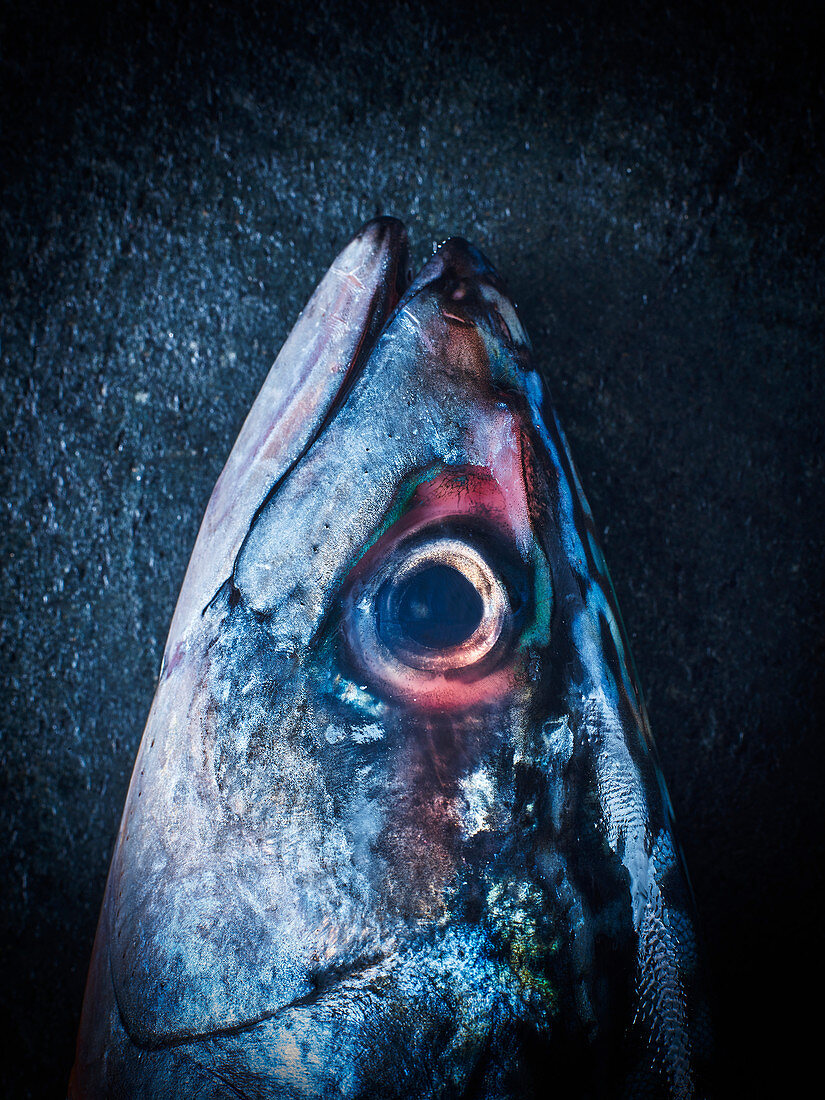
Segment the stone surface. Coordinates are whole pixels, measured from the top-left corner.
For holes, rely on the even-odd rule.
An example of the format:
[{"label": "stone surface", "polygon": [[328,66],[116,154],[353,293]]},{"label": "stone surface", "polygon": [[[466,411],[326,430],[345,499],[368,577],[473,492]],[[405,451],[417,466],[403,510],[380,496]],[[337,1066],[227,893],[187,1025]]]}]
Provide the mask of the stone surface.
[{"label": "stone surface", "polygon": [[567,2],[508,15],[489,4],[332,4],[227,7],[193,4],[34,5],[11,1],[3,6],[2,293],[2,719],[0,810],[3,1096],[61,1095],[68,1075],[85,974],[110,852],[177,592],[209,492],[271,361],[328,262],[362,222],[380,211],[407,222],[416,267],[445,235],[462,234],[481,246],[508,280],[552,389],[598,522],[629,631],[697,895],[717,1028],[721,1095],[754,1094],[800,1067],[806,978],[816,956],[814,896],[823,883],[819,809],[823,691],[823,93],[815,5],[687,4]]}]

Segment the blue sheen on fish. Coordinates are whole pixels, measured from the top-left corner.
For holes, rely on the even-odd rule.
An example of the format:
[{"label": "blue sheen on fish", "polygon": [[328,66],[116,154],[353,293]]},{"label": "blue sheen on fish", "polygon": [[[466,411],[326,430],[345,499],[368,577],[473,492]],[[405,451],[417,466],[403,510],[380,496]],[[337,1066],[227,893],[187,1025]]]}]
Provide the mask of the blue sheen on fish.
[{"label": "blue sheen on fish", "polygon": [[701,1094],[706,1041],[689,888],[673,833],[672,814],[592,515],[512,301],[488,260],[460,238],[444,242],[409,286],[405,230],[394,218],[370,222],[335,260],[293,329],[248,416],[207,507],[178,601],[114,852],[90,968],[70,1097],[339,1098],[518,1100],[554,1095],[688,1098]]}]

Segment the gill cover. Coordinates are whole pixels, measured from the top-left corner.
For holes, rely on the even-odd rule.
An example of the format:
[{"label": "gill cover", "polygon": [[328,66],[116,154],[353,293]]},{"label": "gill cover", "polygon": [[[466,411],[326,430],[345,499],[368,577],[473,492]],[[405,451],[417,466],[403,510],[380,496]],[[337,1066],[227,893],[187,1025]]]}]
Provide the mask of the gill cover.
[{"label": "gill cover", "polygon": [[694,1095],[698,1021],[689,897],[642,703],[591,514],[514,308],[488,261],[461,239],[445,242],[405,292],[405,237],[399,222],[371,222],[335,261],[288,339],[241,432],[210,501],[179,599],[112,862],[84,1006],[72,1095],[487,1097],[543,1095],[547,1073],[572,1095]]}]

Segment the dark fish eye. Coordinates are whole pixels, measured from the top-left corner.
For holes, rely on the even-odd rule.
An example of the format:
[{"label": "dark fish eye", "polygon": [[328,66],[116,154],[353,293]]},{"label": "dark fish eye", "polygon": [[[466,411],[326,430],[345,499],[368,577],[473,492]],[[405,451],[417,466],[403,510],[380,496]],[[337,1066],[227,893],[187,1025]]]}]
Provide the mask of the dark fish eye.
[{"label": "dark fish eye", "polygon": [[353,658],[363,671],[392,695],[426,701],[441,678],[461,671],[469,679],[485,675],[491,666],[488,657],[510,633],[512,614],[508,592],[487,551],[460,532],[442,530],[400,542],[362,582],[353,588],[345,605],[345,631]]},{"label": "dark fish eye", "polygon": [[463,573],[452,565],[436,561],[423,565],[397,582],[384,585],[376,602],[376,624],[379,637],[390,647],[397,643],[433,650],[449,649],[467,641],[478,629],[484,614],[484,602],[481,593]]}]

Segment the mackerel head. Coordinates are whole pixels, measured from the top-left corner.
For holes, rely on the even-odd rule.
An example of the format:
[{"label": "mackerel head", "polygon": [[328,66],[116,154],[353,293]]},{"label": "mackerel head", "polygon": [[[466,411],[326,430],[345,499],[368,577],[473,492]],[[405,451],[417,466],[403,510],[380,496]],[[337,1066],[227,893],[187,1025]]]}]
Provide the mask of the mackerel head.
[{"label": "mackerel head", "polygon": [[669,806],[592,517],[513,305],[491,265],[462,239],[443,244],[408,288],[404,228],[391,218],[368,224],[334,262],[302,314],[256,400],[209,502],[177,606],[113,857],[88,980],[71,1097],[476,1098],[631,1096],[691,1097],[697,1090],[696,1049],[701,1038],[689,893],[673,835]]}]

